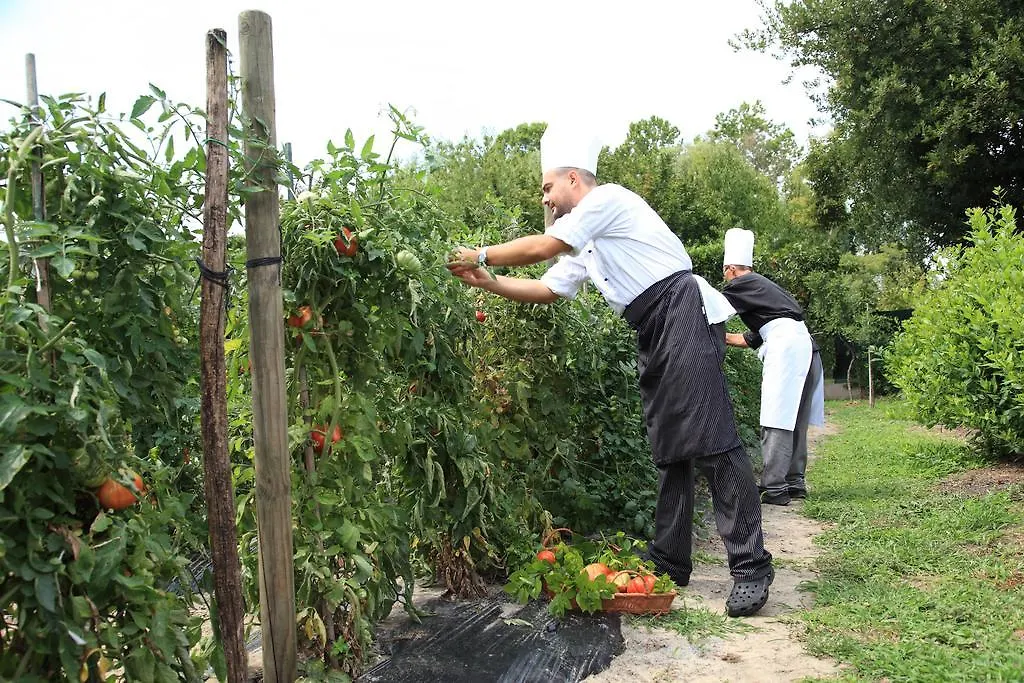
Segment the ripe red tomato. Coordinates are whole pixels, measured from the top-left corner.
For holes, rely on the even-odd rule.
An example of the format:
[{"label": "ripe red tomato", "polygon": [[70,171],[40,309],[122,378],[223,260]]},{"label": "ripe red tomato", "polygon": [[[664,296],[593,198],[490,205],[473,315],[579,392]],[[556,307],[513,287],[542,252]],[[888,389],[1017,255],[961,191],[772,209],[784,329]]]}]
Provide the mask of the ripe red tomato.
[{"label": "ripe red tomato", "polygon": [[[137,502],[136,494],[122,484],[111,478],[107,478],[97,490],[96,493],[102,508],[118,511],[128,508]],[[135,474],[132,482],[141,494],[145,489],[141,476]]]},{"label": "ripe red tomato", "polygon": [[312,321],[312,310],[310,306],[304,305],[299,308],[297,314],[289,316],[288,321],[289,326],[300,328],[304,327]]},{"label": "ripe red tomato", "polygon": [[626,587],[625,593],[638,594],[646,593],[644,579],[639,576],[630,579]]},{"label": "ripe red tomato", "polygon": [[644,593],[648,594],[653,592],[654,587],[657,581],[657,577],[652,574],[646,574],[641,577],[644,583]]},{"label": "ripe red tomato", "polygon": [[551,550],[545,549],[538,552],[536,556],[538,560],[549,562],[551,564],[556,564],[556,559],[555,554]]},{"label": "ripe red tomato", "polygon": [[357,238],[348,227],[342,227],[342,233],[334,241],[334,247],[339,255],[351,257],[355,256],[358,251],[358,242]]},{"label": "ripe red tomato", "polygon": [[[315,425],[314,430],[310,432],[310,437],[313,443],[313,448],[316,453],[322,453],[325,443],[327,425]],[[337,443],[343,437],[343,433],[339,426],[335,425],[332,434],[331,443]]]},{"label": "ripe red tomato", "polygon": [[482,323],[486,320],[486,314],[485,312],[481,310],[477,310],[475,315],[477,320]]}]

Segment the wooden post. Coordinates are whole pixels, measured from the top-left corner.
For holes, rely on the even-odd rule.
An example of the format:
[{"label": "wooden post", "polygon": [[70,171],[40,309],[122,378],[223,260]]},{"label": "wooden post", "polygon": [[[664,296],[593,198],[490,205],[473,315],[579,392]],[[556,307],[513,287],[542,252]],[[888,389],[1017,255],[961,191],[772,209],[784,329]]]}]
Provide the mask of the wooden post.
[{"label": "wooden post", "polygon": [[270,15],[259,11],[243,11],[239,16],[241,90],[246,126],[245,155],[248,184],[262,189],[247,195],[245,210],[252,371],[257,513],[259,529],[260,612],[263,647],[264,680],[268,683],[291,683],[297,676],[297,653],[290,482],[284,366],[284,317],[280,278],[279,198],[275,180],[276,142],[272,31]]},{"label": "wooden post", "polygon": [[[31,184],[33,213],[35,221],[45,221],[44,185],[40,165],[40,152],[37,148],[31,155]],[[33,262],[36,282],[36,302],[47,312],[51,311],[51,302],[49,276],[49,258],[38,258]],[[30,109],[33,126],[38,127],[42,125],[42,119],[38,106],[38,92],[34,54],[28,53],[26,59],[27,105]],[[47,329],[45,316],[40,315],[40,326],[44,333]]]},{"label": "wooden post", "polygon": [[244,644],[244,607],[235,512],[235,501],[227,439],[226,372],[224,348],[224,316],[228,274],[226,266],[228,175],[227,51],[226,32],[222,29],[212,29],[206,35],[207,90],[207,127],[206,176],[202,257],[204,263],[201,292],[200,331],[201,365],[201,418],[204,459],[204,477],[219,633],[225,653],[229,683],[244,683],[247,679],[247,656]]},{"label": "wooden post", "polygon": [[868,363],[868,377],[869,407],[874,409],[875,405],[875,400],[873,388],[873,355],[872,353],[873,347],[869,346],[867,351]]}]

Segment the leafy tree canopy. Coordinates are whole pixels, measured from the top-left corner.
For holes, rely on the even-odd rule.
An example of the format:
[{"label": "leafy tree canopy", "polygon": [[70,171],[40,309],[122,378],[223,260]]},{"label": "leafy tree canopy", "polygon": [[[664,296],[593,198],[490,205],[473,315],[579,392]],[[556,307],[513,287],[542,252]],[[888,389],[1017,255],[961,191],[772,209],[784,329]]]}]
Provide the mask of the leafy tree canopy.
[{"label": "leafy tree canopy", "polygon": [[920,253],[964,238],[964,212],[971,207],[988,205],[994,187],[1003,188],[1005,201],[1018,205],[1024,200],[1022,143],[1024,139],[1024,90],[1018,87],[1024,74],[1024,4],[1019,0],[803,0],[789,2],[763,2],[765,13],[762,29],[743,33],[742,43],[757,50],[774,49],[795,66],[813,65],[827,76],[827,87],[815,95],[820,108],[834,119],[835,133],[809,160],[810,173],[825,200],[822,205],[824,220],[844,220],[848,210],[851,228],[865,247],[874,248],[893,234]]}]

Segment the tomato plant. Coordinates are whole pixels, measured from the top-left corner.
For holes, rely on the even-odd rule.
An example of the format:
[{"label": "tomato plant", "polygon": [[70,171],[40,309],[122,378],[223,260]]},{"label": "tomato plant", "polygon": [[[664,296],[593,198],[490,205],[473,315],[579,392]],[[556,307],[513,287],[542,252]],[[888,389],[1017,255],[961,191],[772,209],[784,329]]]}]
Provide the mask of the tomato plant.
[{"label": "tomato plant", "polygon": [[[8,180],[1,188],[7,254],[0,272],[7,285],[0,308],[0,374],[18,379],[0,386],[0,544],[3,608],[19,626],[0,630],[0,679],[96,680],[119,669],[128,680],[174,679],[196,670],[189,650],[198,637],[198,624],[189,624],[188,610],[192,581],[183,581],[184,554],[205,544],[180,460],[181,447],[195,434],[198,380],[191,341],[196,329],[189,264],[198,250],[188,225],[201,205],[201,150],[172,163],[156,163],[152,155],[177,134],[171,126],[201,124],[190,109],[169,103],[157,88],[127,117],[118,118],[105,111],[105,97],[94,103],[81,96],[43,97],[36,117],[45,132],[31,148],[42,165],[44,221],[34,220],[28,168],[19,150],[33,133],[19,120],[0,134],[0,174]],[[49,259],[50,311],[37,302],[33,262]],[[153,133],[154,150],[146,151],[120,128],[127,123]],[[153,505],[135,506],[143,475],[162,495]],[[171,113],[153,127],[139,118],[157,101]],[[139,477],[114,474],[130,467]],[[178,593],[165,590],[172,581],[181,587]],[[163,452],[176,453],[165,463]]]}]

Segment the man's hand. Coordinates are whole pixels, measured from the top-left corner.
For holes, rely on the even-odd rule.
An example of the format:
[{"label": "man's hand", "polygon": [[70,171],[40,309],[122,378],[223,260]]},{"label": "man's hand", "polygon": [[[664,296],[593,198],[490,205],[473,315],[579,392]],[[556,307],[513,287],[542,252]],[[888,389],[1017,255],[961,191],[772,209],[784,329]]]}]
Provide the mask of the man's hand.
[{"label": "man's hand", "polygon": [[727,345],[737,347],[746,348],[748,345],[743,335],[738,333],[725,333],[725,340]]},{"label": "man's hand", "polygon": [[456,275],[461,277],[461,271],[475,269],[479,269],[478,258],[479,250],[460,247],[454,250],[450,256],[447,264],[447,268]]},{"label": "man's hand", "polygon": [[459,278],[466,284],[472,287],[476,287],[487,288],[488,284],[492,283],[496,280],[487,269],[482,268],[475,264],[467,266],[449,263],[448,267],[452,274]]}]

